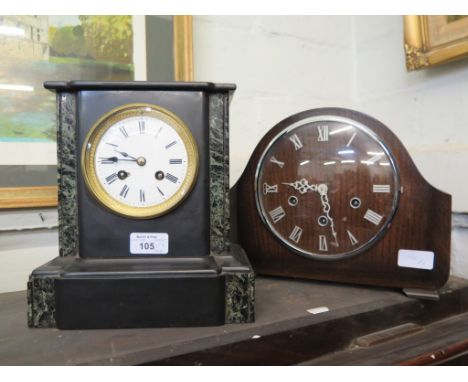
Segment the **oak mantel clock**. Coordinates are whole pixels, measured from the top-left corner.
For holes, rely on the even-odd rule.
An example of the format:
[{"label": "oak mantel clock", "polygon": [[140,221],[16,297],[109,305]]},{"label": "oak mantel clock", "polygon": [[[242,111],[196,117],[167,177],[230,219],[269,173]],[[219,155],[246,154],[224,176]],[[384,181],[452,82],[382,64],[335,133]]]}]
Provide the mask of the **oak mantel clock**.
[{"label": "oak mantel clock", "polygon": [[403,288],[434,290],[444,284],[448,277],[450,264],[451,197],[428,184],[418,172],[409,155],[397,137],[385,126],[375,119],[356,111],[337,108],[321,108],[307,111],[294,115],[280,122],[265,135],[258,145],[237,185],[239,239],[258,273]]},{"label": "oak mantel clock", "polygon": [[229,100],[235,85],[205,83],[97,82],[73,81],[69,82],[46,82],[45,87],[57,93],[59,200],[59,257],[33,271],[28,284],[29,310],[29,325],[33,327],[55,327],[68,329],[176,326],[202,326],[253,321],[253,272],[241,248],[230,242],[228,128]]}]

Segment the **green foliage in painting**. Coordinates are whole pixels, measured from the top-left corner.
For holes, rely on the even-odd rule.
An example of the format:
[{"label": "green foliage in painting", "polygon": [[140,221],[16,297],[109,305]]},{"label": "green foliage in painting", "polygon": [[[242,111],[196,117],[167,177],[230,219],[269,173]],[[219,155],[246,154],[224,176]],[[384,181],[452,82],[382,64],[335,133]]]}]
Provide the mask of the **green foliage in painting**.
[{"label": "green foliage in painting", "polygon": [[[54,95],[42,87],[45,80],[73,80],[128,81],[133,80],[133,37],[132,16],[59,16],[55,17],[41,16],[11,16],[11,22],[35,25],[39,24],[48,29],[48,39],[40,42],[33,33],[30,40],[24,37],[2,39],[9,43],[8,49],[3,48],[0,63],[0,80],[5,83],[29,85],[34,91],[18,91],[4,92],[0,98],[0,142],[47,142],[54,141],[56,132],[54,111],[56,99]],[[41,52],[32,56],[30,52]]]},{"label": "green foliage in painting", "polygon": [[87,57],[88,53],[84,36],[83,28],[80,24],[75,26],[66,26],[59,28],[53,26],[49,27],[49,42],[52,56],[67,57]]},{"label": "green foliage in painting", "polygon": [[132,21],[131,16],[79,16],[82,25],[58,27],[49,27],[49,42],[52,56],[63,57],[73,57],[125,64],[132,64],[133,48]]},{"label": "green foliage in painting", "polygon": [[133,47],[132,32],[132,21],[131,16],[80,16],[79,18],[82,24],[84,38],[89,55],[96,60],[131,64],[133,55],[132,49]]}]

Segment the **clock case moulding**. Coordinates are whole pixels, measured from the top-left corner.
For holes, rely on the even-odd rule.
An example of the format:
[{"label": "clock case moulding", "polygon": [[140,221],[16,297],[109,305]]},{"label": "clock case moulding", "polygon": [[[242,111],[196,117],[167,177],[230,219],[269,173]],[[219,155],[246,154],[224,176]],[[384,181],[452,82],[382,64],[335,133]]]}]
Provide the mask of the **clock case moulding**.
[{"label": "clock case moulding", "polygon": [[[257,274],[321,280],[399,288],[414,289],[411,294],[416,297],[424,298],[423,290],[435,291],[447,281],[450,269],[451,201],[451,196],[432,187],[420,174],[407,151],[393,132],[383,124],[371,117],[355,111],[341,108],[320,108],[302,112],[289,117],[278,123],[264,136],[256,147],[241,177],[233,189],[238,212],[238,219],[236,239],[245,250]],[[401,193],[397,210],[388,228],[380,239],[364,252],[338,260],[321,260],[304,257],[289,250],[275,238],[263,222],[257,209],[255,197],[255,175],[262,155],[272,140],[287,127],[304,119],[322,115],[330,115],[352,119],[364,125],[378,135],[391,152],[399,170]],[[398,249],[433,251],[435,255],[433,270],[398,267]]]},{"label": "clock case moulding", "polygon": [[[43,85],[56,93],[57,119],[59,241],[59,256],[33,271],[27,284],[28,308],[28,326],[33,327],[54,327],[70,329],[193,326],[210,326],[228,323],[245,323],[254,321],[254,273],[242,248],[230,240],[229,175],[229,102],[236,85],[205,83],[98,82],[72,81],[68,82],[47,82]],[[84,107],[93,109],[100,106],[83,104],[87,94],[98,94],[104,98],[115,97],[123,104],[132,103],[132,95],[137,94],[138,102],[144,101],[151,104],[154,99],[167,100],[181,109],[201,107],[200,114],[205,135],[198,133],[203,142],[199,141],[200,166],[205,166],[205,176],[196,183],[206,194],[206,208],[185,217],[196,220],[199,214],[207,245],[194,245],[192,253],[186,248],[181,257],[170,250],[168,255],[137,257],[128,256],[112,257],[111,251],[102,257],[93,253],[88,240],[81,244],[88,253],[80,253],[80,214],[84,212],[88,220],[93,218],[91,202],[80,184],[80,124]],[[121,221],[115,230],[120,230],[124,224],[132,224],[131,219],[114,216],[110,211],[106,213]],[[146,232],[156,232],[151,230],[153,220],[141,220]],[[183,214],[190,196],[174,210]],[[201,100],[199,106],[184,103],[193,98]],[[94,102],[101,104],[99,96],[94,98]],[[94,209],[104,209],[94,203]],[[164,215],[158,218],[160,227]],[[128,249],[128,235],[124,240]],[[206,247],[209,253],[200,253]]]}]

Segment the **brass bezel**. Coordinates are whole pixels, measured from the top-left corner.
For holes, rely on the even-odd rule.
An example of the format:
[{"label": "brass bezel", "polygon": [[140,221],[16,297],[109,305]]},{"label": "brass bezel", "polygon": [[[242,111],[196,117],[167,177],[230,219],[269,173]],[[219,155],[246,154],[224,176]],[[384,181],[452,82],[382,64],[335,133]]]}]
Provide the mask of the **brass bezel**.
[{"label": "brass bezel", "polygon": [[[86,186],[92,197],[110,211],[118,215],[138,219],[148,219],[162,216],[175,208],[189,195],[195,184],[197,179],[199,163],[197,144],[190,130],[184,122],[173,113],[162,107],[150,104],[139,103],[125,105],[114,109],[102,116],[92,127],[84,140],[81,157],[81,167]],[[143,115],[158,118],[171,126],[180,136],[185,146],[187,153],[187,175],[176,193],[164,202],[154,206],[142,207],[129,206],[114,198],[105,191],[96,174],[95,165],[95,155],[98,144],[107,130],[116,123],[128,118]]]}]

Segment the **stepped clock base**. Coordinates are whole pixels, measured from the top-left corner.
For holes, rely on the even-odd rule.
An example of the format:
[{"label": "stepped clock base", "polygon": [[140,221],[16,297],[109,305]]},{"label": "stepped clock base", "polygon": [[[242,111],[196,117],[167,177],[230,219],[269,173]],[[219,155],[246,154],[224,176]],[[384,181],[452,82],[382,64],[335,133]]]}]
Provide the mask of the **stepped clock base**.
[{"label": "stepped clock base", "polygon": [[233,245],[231,253],[224,255],[183,258],[86,259],[69,256],[56,258],[33,271],[28,282],[28,327],[56,327],[60,329],[85,329],[208,326],[221,325],[227,323],[245,323],[254,321],[254,273],[242,249]]}]

